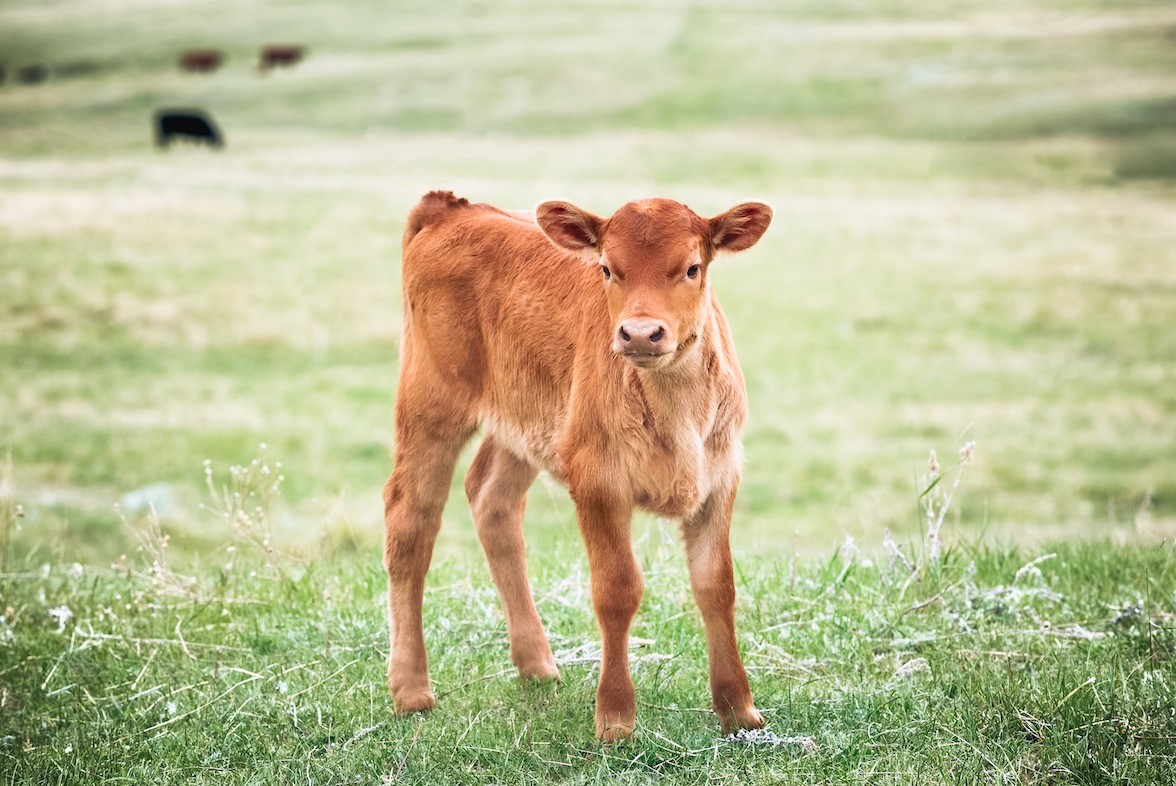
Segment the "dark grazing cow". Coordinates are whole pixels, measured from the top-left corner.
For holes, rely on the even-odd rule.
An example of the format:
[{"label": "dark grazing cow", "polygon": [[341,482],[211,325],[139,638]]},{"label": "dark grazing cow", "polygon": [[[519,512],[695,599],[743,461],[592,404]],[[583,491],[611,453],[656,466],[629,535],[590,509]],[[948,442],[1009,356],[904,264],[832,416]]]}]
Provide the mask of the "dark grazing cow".
[{"label": "dark grazing cow", "polygon": [[0,84],[4,83],[6,76],[6,72],[3,66],[0,66]]},{"label": "dark grazing cow", "polygon": [[301,61],[305,55],[305,47],[298,45],[267,45],[262,48],[260,57],[259,68],[264,71],[276,67],[290,67]]},{"label": "dark grazing cow", "polygon": [[223,53],[217,50],[205,49],[187,50],[182,53],[179,64],[181,70],[198,73],[208,73],[215,72],[222,64],[224,57]]},{"label": "dark grazing cow", "polygon": [[46,64],[35,64],[19,68],[16,73],[16,80],[21,83],[26,84],[38,84],[47,81],[51,75],[51,68]]},{"label": "dark grazing cow", "polygon": [[156,112],[154,125],[157,145],[161,148],[167,148],[173,139],[188,139],[196,143],[206,143],[215,148],[224,147],[223,137],[210,117],[202,111],[193,109],[163,109]]}]

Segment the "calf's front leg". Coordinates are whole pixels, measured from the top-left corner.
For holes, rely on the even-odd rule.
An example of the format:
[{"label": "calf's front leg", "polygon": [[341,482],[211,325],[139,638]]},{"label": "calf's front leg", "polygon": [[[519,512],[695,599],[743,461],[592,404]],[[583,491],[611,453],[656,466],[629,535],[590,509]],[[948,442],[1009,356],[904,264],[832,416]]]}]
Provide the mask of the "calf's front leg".
[{"label": "calf's front leg", "polygon": [[684,522],[684,537],[692,588],[703,619],[708,651],[713,708],[719,719],[723,733],[727,734],[737,729],[756,729],[764,726],[764,718],[754,706],[746,673],[738,651],[734,623],[735,593],[729,537],[735,493],[733,489],[713,493],[695,516]]},{"label": "calf's front leg", "polygon": [[631,736],[636,725],[636,698],[628,662],[629,630],[643,593],[643,578],[632,550],[630,531],[631,506],[599,494],[585,495],[575,494],[578,521],[588,554],[593,605],[602,636],[602,664],[595,711],[595,736],[603,742],[616,742]]}]

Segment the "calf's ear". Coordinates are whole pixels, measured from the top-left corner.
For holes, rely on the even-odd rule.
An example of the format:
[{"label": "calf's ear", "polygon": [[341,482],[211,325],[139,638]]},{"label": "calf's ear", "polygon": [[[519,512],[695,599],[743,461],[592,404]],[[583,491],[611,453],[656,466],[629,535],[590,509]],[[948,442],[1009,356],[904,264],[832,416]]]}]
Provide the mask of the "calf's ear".
[{"label": "calf's ear", "polygon": [[727,211],[709,220],[712,246],[716,250],[741,251],[751,247],[760,239],[770,224],[773,214],[772,208],[768,204],[757,202],[748,202],[739,204]]},{"label": "calf's ear", "polygon": [[598,253],[603,219],[568,202],[558,201],[547,201],[536,206],[536,221],[551,242],[563,249],[588,257]]}]

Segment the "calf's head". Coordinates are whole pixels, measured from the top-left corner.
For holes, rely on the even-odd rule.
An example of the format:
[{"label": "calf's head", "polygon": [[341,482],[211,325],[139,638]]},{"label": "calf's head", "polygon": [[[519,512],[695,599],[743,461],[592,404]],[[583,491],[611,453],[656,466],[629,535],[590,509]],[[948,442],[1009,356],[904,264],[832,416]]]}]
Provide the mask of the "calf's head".
[{"label": "calf's head", "polygon": [[542,202],[536,209],[536,221],[554,245],[576,254],[599,269],[600,280],[606,294],[612,327],[612,350],[636,366],[648,369],[666,367],[695,343],[708,315],[707,270],[718,251],[743,251],[756,243],[770,224],[773,212],[768,205],[756,202],[742,203],[711,219],[702,218],[681,203],[664,199],[649,199],[628,203],[606,220],[564,201]]}]

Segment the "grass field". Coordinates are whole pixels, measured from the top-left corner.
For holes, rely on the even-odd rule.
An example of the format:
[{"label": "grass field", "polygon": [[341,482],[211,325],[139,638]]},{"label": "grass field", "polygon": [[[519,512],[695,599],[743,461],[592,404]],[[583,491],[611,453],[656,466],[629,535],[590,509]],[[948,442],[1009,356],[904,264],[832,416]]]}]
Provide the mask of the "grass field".
[{"label": "grass field", "polygon": [[[0,0],[0,325],[0,782],[92,782],[103,776],[165,781],[589,781],[723,778],[775,782],[1005,782],[1168,782],[1174,763],[1171,540],[1176,530],[1176,11],[1170,3],[1061,0],[953,2],[446,3]],[[430,644],[446,706],[425,722],[389,720],[381,685],[380,488],[388,473],[399,325],[399,234],[419,194],[437,187],[512,208],[559,196],[606,215],[629,198],[662,194],[711,215],[749,197],[772,202],[777,220],[760,246],[713,269],[746,373],[752,412],[735,530],[747,658],[774,732],[815,738],[816,752],[729,748],[704,714],[701,643],[668,523],[639,516],[634,533],[652,576],[637,635],[655,642],[636,650],[644,732],[635,747],[604,753],[589,742],[592,626],[573,509],[564,491],[540,479],[528,504],[528,536],[541,610],[570,661],[564,687],[519,693],[504,669],[501,618],[474,537],[457,475],[430,587]],[[219,479],[263,444],[285,479],[265,524],[285,571],[225,552],[243,538],[206,510],[205,460]],[[918,498],[930,449],[945,463],[970,439],[978,449],[945,523],[949,557],[927,561]],[[161,106],[204,106],[224,129],[227,150],[151,148],[150,113]],[[154,557],[136,552],[153,506],[169,541],[168,582],[144,570]],[[254,66],[263,42],[306,43],[307,61],[263,77]],[[209,45],[228,54],[214,75],[181,74],[179,51]],[[45,85],[15,84],[14,70],[38,62],[54,69]],[[917,567],[888,566],[883,531],[890,530]],[[930,670],[892,685],[893,672],[918,657]],[[1055,557],[1014,581],[1020,566],[1051,552]],[[863,553],[829,557],[848,537]],[[47,612],[65,605],[74,615],[59,626]]]},{"label": "grass field", "polygon": [[913,783],[1168,784],[1176,767],[1176,624],[1176,557],[1164,547],[1066,547],[1030,560],[1014,551],[952,552],[932,569],[910,574],[903,565],[841,557],[800,565],[794,578],[773,560],[755,557],[741,561],[743,644],[755,693],[778,745],[743,746],[720,737],[708,707],[704,643],[675,544],[666,542],[646,559],[647,593],[631,653],[639,703],[639,733],[627,744],[603,749],[592,741],[592,712],[599,653],[582,570],[540,560],[534,584],[563,677],[563,684],[520,687],[510,664],[496,596],[486,577],[451,559],[433,568],[426,626],[439,709],[427,717],[391,718],[384,683],[383,575],[370,560],[310,565],[285,578],[256,558],[205,562],[195,583],[169,571],[53,571],[3,582],[8,601],[19,608],[1,652],[7,732],[0,763],[12,783],[510,783]]}]

